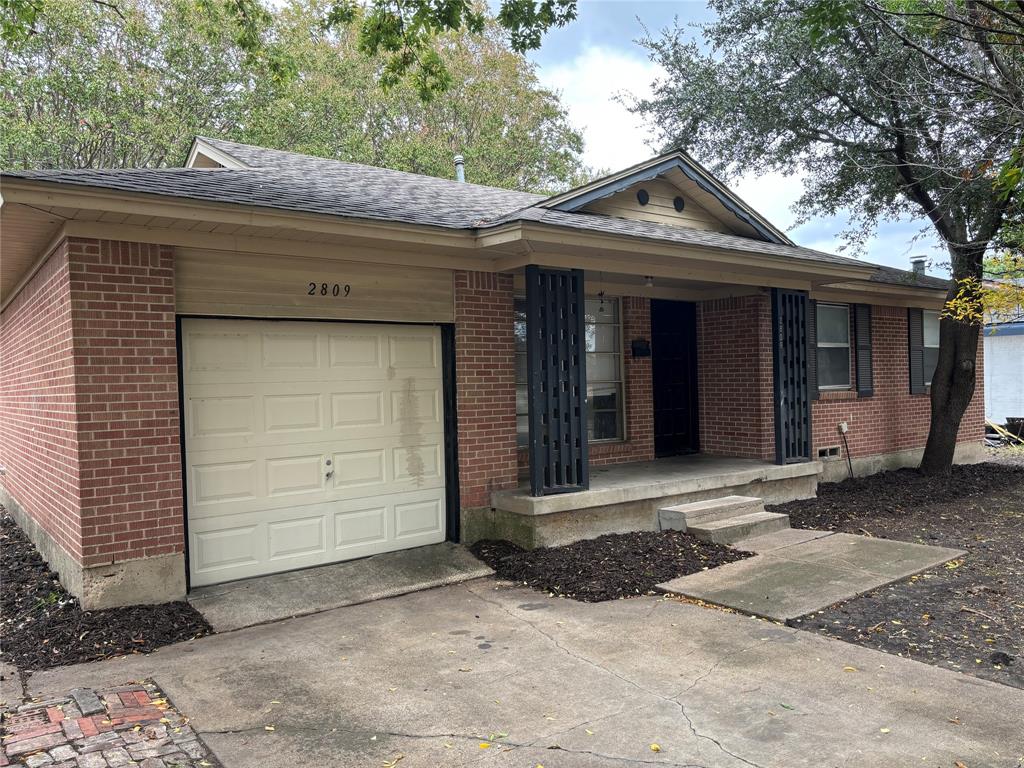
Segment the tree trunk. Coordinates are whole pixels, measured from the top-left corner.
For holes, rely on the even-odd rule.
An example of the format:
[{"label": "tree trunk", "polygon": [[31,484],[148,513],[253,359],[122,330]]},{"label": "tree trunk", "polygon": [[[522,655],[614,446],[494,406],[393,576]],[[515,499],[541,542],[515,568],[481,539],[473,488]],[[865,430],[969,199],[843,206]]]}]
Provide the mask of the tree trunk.
[{"label": "tree trunk", "polygon": [[[931,385],[931,413],[929,434],[920,467],[921,472],[927,475],[944,475],[951,471],[960,424],[975,392],[978,344],[980,324],[940,317],[940,345],[938,359]],[[953,281],[947,293],[947,300],[952,299],[959,290],[958,280],[971,276],[981,277],[981,266],[984,249],[950,246]]]}]

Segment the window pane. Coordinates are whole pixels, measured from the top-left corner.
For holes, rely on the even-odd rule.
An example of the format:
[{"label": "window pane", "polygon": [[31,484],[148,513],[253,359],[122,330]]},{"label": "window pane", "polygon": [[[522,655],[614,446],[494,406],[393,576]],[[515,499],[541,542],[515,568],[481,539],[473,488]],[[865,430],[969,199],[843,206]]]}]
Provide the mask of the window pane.
[{"label": "window pane", "polygon": [[619,362],[621,357],[617,354],[611,354],[589,353],[587,356],[587,382],[617,381],[620,377]]},{"label": "window pane", "polygon": [[515,301],[514,322],[515,348],[517,352],[526,352],[526,304],[525,299],[517,299]]},{"label": "window pane", "polygon": [[525,353],[516,353],[515,370],[516,382],[525,384],[527,381],[527,357]]},{"label": "window pane", "polygon": [[528,445],[529,436],[528,415],[517,416],[517,447],[527,447]]},{"label": "window pane", "polygon": [[585,304],[585,322],[588,324],[601,323],[618,323],[618,299],[605,297],[603,301],[597,298],[586,299]]},{"label": "window pane", "polygon": [[588,352],[619,352],[619,326],[615,324],[586,325],[586,344]]},{"label": "window pane", "polygon": [[526,385],[517,383],[516,392],[516,410],[517,414],[528,414],[528,398]]},{"label": "window pane", "polygon": [[829,387],[850,386],[850,353],[848,347],[819,347],[817,351],[818,375],[818,382],[820,387]]},{"label": "window pane", "polygon": [[594,411],[611,410],[618,410],[620,406],[620,385],[599,385],[589,388],[588,395],[590,409]]},{"label": "window pane", "polygon": [[938,347],[925,347],[923,350],[923,364],[924,380],[926,384],[931,384],[936,366],[939,352]]},{"label": "window pane", "polygon": [[[925,311],[923,314],[923,342],[925,347],[939,347],[939,313],[934,311]],[[930,370],[926,368],[926,374]]]},{"label": "window pane", "polygon": [[847,306],[817,304],[817,340],[819,344],[830,344],[834,343],[849,344],[849,315]]}]

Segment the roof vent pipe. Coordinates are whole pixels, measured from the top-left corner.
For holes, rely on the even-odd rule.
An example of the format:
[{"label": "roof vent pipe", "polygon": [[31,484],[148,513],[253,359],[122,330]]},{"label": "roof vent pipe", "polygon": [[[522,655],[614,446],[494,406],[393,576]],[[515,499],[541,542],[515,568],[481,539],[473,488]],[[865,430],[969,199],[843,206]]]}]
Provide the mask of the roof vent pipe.
[{"label": "roof vent pipe", "polygon": [[927,256],[911,256],[910,261],[912,266],[912,270],[915,275],[926,275]]},{"label": "roof vent pipe", "polygon": [[464,159],[461,154],[456,154],[454,157],[456,180],[459,182],[465,182]]}]

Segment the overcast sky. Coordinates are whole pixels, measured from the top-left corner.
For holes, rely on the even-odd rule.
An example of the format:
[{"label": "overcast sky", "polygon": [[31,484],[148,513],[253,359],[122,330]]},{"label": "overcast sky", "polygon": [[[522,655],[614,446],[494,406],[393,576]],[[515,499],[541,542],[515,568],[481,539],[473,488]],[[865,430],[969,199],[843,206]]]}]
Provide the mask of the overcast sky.
[{"label": "overcast sky", "polygon": [[[585,139],[585,161],[593,167],[617,170],[655,155],[658,148],[649,146],[653,133],[614,99],[617,93],[647,96],[651,82],[664,72],[647,59],[645,50],[634,41],[644,36],[644,26],[653,34],[672,25],[676,15],[682,23],[709,21],[713,16],[702,0],[580,0],[578,19],[565,28],[552,31],[544,39],[542,49],[529,55],[538,65],[538,75],[545,85],[560,91],[571,118]],[[762,177],[747,177],[732,186],[746,202],[802,245],[836,253],[840,243],[837,236],[845,226],[845,218],[819,219],[793,229],[794,216],[789,208],[802,191],[799,179],[773,175]],[[941,262],[946,259],[932,236],[912,242],[915,235],[921,231],[921,222],[884,223],[867,247],[866,260],[907,269],[910,255],[926,254]]]}]

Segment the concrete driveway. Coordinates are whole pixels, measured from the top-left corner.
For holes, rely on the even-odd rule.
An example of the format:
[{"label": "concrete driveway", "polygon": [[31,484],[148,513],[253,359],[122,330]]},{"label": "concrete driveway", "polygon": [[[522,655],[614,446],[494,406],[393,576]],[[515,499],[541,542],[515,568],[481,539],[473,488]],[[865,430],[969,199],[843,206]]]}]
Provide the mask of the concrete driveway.
[{"label": "concrete driveway", "polygon": [[32,694],[48,696],[80,686],[103,686],[152,677],[228,767],[397,766],[401,768],[473,765],[560,768],[637,765],[694,766],[950,766],[1017,768],[1024,751],[1024,692],[751,618],[654,597],[589,605],[480,580],[228,633],[170,647],[153,654],[37,673],[29,681]]}]

